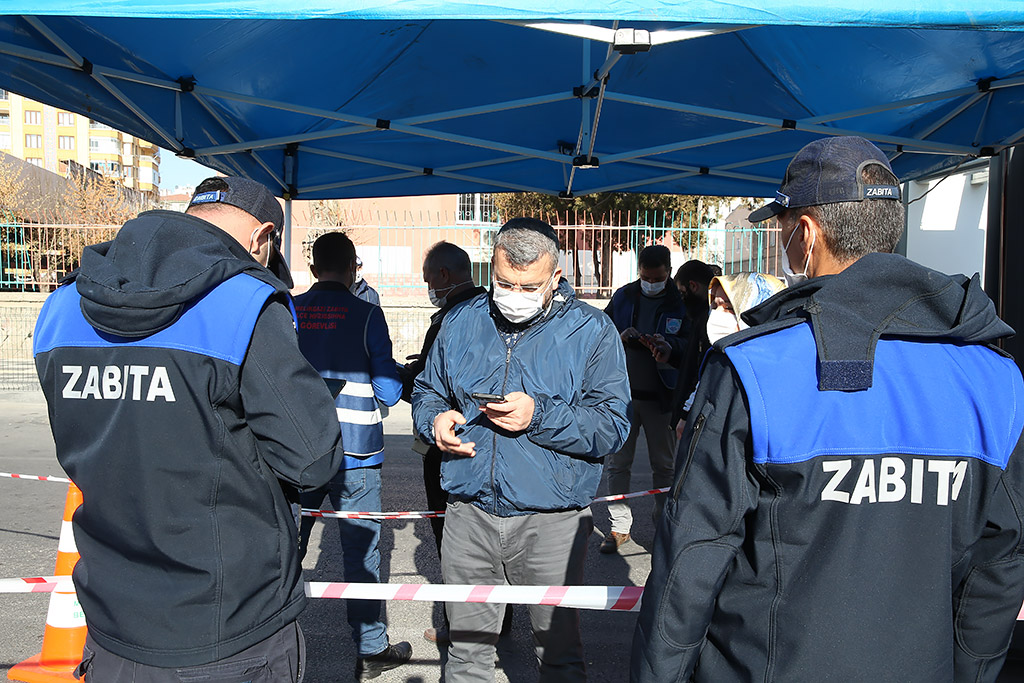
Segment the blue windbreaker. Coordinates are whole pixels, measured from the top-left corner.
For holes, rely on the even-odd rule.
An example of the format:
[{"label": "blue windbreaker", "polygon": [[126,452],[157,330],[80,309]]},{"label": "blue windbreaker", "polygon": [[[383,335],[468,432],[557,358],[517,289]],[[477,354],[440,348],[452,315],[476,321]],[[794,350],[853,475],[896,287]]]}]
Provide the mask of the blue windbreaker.
[{"label": "blue windbreaker", "polygon": [[[603,457],[620,449],[629,432],[629,388],[622,345],[610,318],[576,299],[572,288],[562,279],[547,315],[525,329],[511,346],[501,337],[489,295],[481,295],[449,313],[429,354],[424,371],[417,377],[413,394],[414,427],[424,440],[433,444],[433,418],[452,408],[467,417],[459,438],[477,444],[475,457],[445,455],[442,467],[442,486],[456,500],[470,503],[497,516],[514,516],[536,512],[586,508],[594,497],[601,475]],[[471,393],[508,394],[519,390],[534,398],[536,406],[532,422],[526,430],[516,434],[500,429],[481,413]]]}]

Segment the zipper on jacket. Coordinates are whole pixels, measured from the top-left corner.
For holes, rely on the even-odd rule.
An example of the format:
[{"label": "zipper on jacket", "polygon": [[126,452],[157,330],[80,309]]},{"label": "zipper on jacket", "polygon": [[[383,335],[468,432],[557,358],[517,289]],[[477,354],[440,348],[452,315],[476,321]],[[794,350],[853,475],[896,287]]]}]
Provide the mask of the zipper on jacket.
[{"label": "zipper on jacket", "polygon": [[[492,447],[492,458],[490,474],[490,487],[492,498],[492,514],[497,515],[497,500],[494,482],[495,477],[497,446],[497,434],[495,430],[493,434]],[[502,396],[504,394],[508,378],[512,349],[519,341],[524,336],[520,334],[520,338],[515,340],[511,346],[502,339],[506,345],[507,349],[504,375],[501,390]]]},{"label": "zipper on jacket", "polygon": [[703,429],[705,425],[711,403],[705,403],[697,417],[694,424],[694,428],[689,445],[686,459],[679,477],[675,483],[672,493],[673,500],[677,501],[683,483],[686,477],[688,469],[697,446]]}]

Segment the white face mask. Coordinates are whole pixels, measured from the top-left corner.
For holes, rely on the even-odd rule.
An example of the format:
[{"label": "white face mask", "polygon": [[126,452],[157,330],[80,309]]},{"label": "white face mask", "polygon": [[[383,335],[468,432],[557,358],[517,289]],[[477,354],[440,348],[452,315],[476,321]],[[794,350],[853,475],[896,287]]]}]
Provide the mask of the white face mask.
[{"label": "white face mask", "polygon": [[438,292],[449,292],[455,288],[465,284],[471,284],[472,280],[468,280],[444,288],[434,289],[428,289],[428,296],[432,305],[439,308],[443,308],[447,301],[447,294],[444,296],[438,296]]},{"label": "white face mask", "polygon": [[648,296],[655,296],[661,293],[664,289],[667,281],[665,280],[657,282],[651,282],[641,279],[640,281],[642,293]]},{"label": "white face mask", "polygon": [[812,235],[812,241],[805,260],[805,265],[802,273],[795,273],[792,269],[787,252],[788,248],[800,226],[794,229],[781,254],[781,265],[787,286],[793,286],[808,279],[808,269],[811,256],[816,240],[816,230]]},{"label": "white face mask", "polygon": [[719,340],[729,335],[739,331],[740,327],[736,315],[720,307],[710,311],[707,323],[707,333],[709,341],[713,344]]},{"label": "white face mask", "polygon": [[543,287],[535,292],[529,293],[520,291],[508,290],[494,284],[492,288],[492,298],[500,313],[510,322],[516,324],[531,320],[543,310],[547,287]]}]

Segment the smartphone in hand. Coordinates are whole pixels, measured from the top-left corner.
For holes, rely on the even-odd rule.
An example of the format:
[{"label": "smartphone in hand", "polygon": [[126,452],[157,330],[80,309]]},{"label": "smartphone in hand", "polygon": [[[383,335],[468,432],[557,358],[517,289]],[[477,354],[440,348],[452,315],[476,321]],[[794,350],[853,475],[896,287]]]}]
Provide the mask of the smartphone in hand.
[{"label": "smartphone in hand", "polygon": [[482,403],[502,403],[506,402],[506,398],[501,395],[486,393],[472,393],[471,396],[473,399]]}]

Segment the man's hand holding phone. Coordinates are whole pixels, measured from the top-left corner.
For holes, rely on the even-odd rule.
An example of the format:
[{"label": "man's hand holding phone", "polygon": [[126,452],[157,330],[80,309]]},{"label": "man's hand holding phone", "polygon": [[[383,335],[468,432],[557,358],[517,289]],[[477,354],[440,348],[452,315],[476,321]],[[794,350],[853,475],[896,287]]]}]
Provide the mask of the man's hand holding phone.
[{"label": "man's hand holding phone", "polygon": [[466,425],[466,418],[456,410],[450,410],[436,416],[433,425],[436,445],[441,451],[457,455],[472,457],[476,454],[474,442],[463,442],[455,433],[456,425]]},{"label": "man's hand holding phone", "polygon": [[[535,402],[533,398],[522,392],[512,392],[502,397],[502,401],[492,401],[480,406],[480,410],[496,425],[507,431],[518,432],[525,430],[532,421],[535,408]],[[474,394],[474,398],[478,395]]]}]

